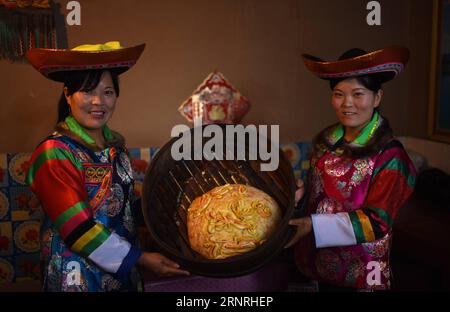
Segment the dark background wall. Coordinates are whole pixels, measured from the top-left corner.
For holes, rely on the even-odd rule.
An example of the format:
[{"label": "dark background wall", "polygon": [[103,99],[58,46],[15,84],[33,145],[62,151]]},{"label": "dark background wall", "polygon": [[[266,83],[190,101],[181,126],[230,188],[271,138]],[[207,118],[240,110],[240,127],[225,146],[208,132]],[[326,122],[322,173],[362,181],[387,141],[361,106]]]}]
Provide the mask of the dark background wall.
[{"label": "dark background wall", "polygon": [[[176,109],[212,70],[219,69],[251,102],[253,107],[243,122],[259,124],[280,124],[281,142],[304,140],[310,140],[319,130],[336,120],[329,103],[330,92],[327,84],[311,75],[304,67],[300,55],[305,52],[327,59],[335,59],[344,51],[351,47],[359,47],[369,50],[396,44],[403,45],[411,49],[411,60],[405,72],[397,79],[386,85],[382,110],[390,120],[397,135],[426,137],[432,0],[411,0],[381,1],[382,26],[368,26],[366,22],[366,0],[329,1],[325,0],[164,0],[142,1],[81,0],[81,26],[67,26],[69,47],[87,43],[100,43],[118,39],[124,46],[145,42],[147,47],[136,67],[121,77],[121,94],[111,126],[127,137],[129,147],[162,145],[168,140],[172,126],[185,122]],[[0,60],[0,152],[18,152],[31,151],[39,141],[52,130],[56,117],[56,103],[61,91],[60,84],[45,79],[28,65],[11,63]],[[65,15],[67,1],[57,1]]]}]

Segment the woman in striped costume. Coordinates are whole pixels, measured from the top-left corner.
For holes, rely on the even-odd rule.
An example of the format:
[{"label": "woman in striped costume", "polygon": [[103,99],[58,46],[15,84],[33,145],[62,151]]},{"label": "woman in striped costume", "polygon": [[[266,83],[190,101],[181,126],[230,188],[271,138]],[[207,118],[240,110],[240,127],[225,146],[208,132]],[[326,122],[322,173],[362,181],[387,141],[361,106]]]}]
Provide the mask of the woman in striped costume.
[{"label": "woman in striped costume", "polygon": [[323,130],[316,138],[313,144],[313,151],[301,218],[291,220],[291,224],[297,226],[297,233],[287,246],[295,244],[294,251],[297,266],[304,275],[319,282],[319,290],[384,290],[390,287],[389,253],[391,240],[392,224],[400,207],[412,193],[415,181],[415,170],[401,143],[394,138],[388,122],[378,111],[383,94],[381,84],[396,76],[406,64],[409,56],[408,50],[400,47],[393,47],[369,53],[359,49],[353,49],[346,52],[336,62],[326,62],[308,55],[304,55],[304,61],[309,70],[321,78],[329,80],[332,91],[331,104],[340,122]]},{"label": "woman in striped costume", "polygon": [[179,269],[177,264],[158,253],[142,252],[138,246],[132,210],[133,180],[131,165],[122,136],[108,128],[107,123],[113,114],[119,92],[118,75],[129,69],[137,60],[144,49],[144,45],[124,49],[117,41],[100,45],[84,45],[71,50],[56,50],[36,49],[29,52],[26,57],[34,67],[48,78],[65,83],[59,104],[58,121],[55,132],[38,145],[31,157],[31,165],[27,177],[27,183],[39,199],[46,214],[41,230],[42,244],[41,256],[42,264],[43,289],[47,291],[136,291],[141,281],[136,265],[164,276],[190,273]]}]

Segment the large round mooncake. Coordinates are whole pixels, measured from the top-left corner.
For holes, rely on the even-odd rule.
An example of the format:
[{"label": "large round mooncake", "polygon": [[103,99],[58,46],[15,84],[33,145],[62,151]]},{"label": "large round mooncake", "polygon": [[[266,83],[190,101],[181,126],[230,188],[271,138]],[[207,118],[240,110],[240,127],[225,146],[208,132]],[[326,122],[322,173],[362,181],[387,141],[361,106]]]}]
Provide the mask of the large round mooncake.
[{"label": "large round mooncake", "polygon": [[281,219],[281,211],[276,201],[266,193],[256,188],[240,184],[227,184],[215,188],[194,200],[188,208],[187,225],[189,241],[191,248],[206,258],[211,259],[223,259],[249,252],[266,241],[270,235],[275,230]]}]

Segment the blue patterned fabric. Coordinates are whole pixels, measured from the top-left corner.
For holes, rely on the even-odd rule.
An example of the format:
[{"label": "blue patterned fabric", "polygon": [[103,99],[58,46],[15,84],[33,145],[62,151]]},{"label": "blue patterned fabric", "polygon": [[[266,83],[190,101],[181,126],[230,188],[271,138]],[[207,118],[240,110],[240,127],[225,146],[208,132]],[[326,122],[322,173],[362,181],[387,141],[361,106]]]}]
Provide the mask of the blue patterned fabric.
[{"label": "blue patterned fabric", "polygon": [[[13,282],[19,282],[39,279],[40,273],[40,229],[44,218],[44,214],[37,199],[24,183],[25,175],[28,169],[31,153],[18,153],[16,154],[0,154],[0,283]],[[130,148],[129,150],[135,183],[134,191],[136,196],[140,197],[146,169],[160,148]],[[309,156],[312,145],[308,142],[282,144],[282,149],[290,162],[297,178],[304,178],[309,167]],[[111,282],[112,288],[115,284]]]},{"label": "blue patterned fabric", "polygon": [[[41,231],[42,243],[41,256],[43,277],[43,290],[48,291],[80,291],[87,292],[114,291],[136,291],[138,287],[139,276],[137,271],[132,271],[131,280],[129,274],[141,253],[138,247],[133,247],[123,261],[118,271],[113,274],[101,269],[91,261],[68,248],[54,224],[46,215]],[[137,246],[136,228],[131,206],[133,186],[134,180],[130,161],[125,150],[107,148],[99,152],[95,152],[64,136],[56,136],[52,139],[61,141],[68,146],[77,159],[83,166],[87,172],[91,169],[106,165],[112,165],[112,175],[110,184],[104,184],[101,179],[94,182],[85,177],[85,186],[93,215],[94,221],[103,224],[107,229],[125,239],[133,246]],[[81,274],[74,276],[74,269]],[[91,203],[95,199],[97,204]],[[116,250],[119,245],[115,245]]]}]

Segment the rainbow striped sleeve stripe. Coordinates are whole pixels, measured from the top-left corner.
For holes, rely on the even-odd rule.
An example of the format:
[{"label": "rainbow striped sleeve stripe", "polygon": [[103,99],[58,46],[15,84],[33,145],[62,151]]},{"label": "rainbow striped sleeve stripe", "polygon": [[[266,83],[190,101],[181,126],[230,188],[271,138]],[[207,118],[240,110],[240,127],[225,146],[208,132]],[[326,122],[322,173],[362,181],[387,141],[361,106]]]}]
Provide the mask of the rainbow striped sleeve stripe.
[{"label": "rainbow striped sleeve stripe", "polygon": [[364,204],[364,208],[348,213],[352,223],[357,243],[371,241],[380,238],[387,234],[392,228],[393,221],[398,211],[412,193],[414,189],[416,173],[413,165],[403,148],[395,146],[389,149],[385,150],[379,158],[372,177],[371,187]]},{"label": "rainbow striped sleeve stripe", "polygon": [[383,237],[391,230],[393,221],[399,209],[406,200],[412,194],[415,182],[415,170],[412,163],[403,148],[395,146],[384,151],[379,157],[375,166],[370,188],[363,207],[348,213],[326,214],[315,214],[311,215],[316,244],[317,248],[337,246],[345,246],[354,245],[358,243],[370,242]]},{"label": "rainbow striped sleeve stripe", "polygon": [[140,256],[140,250],[130,245],[130,243],[116,234],[111,232],[101,224],[95,221],[88,206],[88,198],[84,183],[84,173],[82,165],[74,156],[66,144],[56,139],[48,139],[38,146],[31,158],[31,165],[26,178],[27,183],[38,198],[42,206],[67,246],[73,251],[91,260],[104,270],[112,273],[116,273],[121,277],[125,278]]}]

